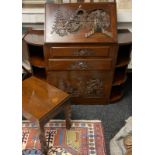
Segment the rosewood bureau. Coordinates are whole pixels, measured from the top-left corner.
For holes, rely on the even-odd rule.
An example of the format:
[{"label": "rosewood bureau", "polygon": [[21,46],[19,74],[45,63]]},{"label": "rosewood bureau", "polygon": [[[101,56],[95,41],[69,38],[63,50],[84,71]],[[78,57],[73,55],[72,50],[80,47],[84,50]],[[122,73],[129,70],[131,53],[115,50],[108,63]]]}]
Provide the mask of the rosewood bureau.
[{"label": "rosewood bureau", "polygon": [[55,85],[59,88],[66,91],[72,95],[73,103],[98,103],[109,102],[109,98],[110,94],[113,74],[117,51],[117,42],[116,19],[116,8],[115,3],[81,3],[59,4],[55,4],[47,3],[45,7],[46,11],[45,32],[45,48],[47,71],[47,81],[53,85]]},{"label": "rosewood bureau", "polygon": [[45,3],[45,30],[32,30],[25,36],[24,40],[26,41],[29,53],[30,62],[32,69],[34,75],[47,81],[51,84],[71,94],[71,99],[73,104],[107,104],[115,101],[119,99],[123,96],[123,90],[126,79],[126,72],[127,66],[130,60],[131,46],[131,33],[127,30],[117,31],[116,6],[115,2],[104,2],[100,3],[71,3],[61,4]]}]

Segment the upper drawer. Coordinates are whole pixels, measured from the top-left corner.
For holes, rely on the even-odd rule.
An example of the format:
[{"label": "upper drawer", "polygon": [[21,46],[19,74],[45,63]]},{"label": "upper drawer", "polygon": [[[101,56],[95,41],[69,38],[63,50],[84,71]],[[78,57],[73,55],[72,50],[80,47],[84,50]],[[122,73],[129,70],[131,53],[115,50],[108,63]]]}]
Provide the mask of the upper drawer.
[{"label": "upper drawer", "polygon": [[112,59],[110,58],[106,58],[108,59],[49,59],[48,62],[48,69],[51,70],[110,70],[112,67]]},{"label": "upper drawer", "polygon": [[97,56],[102,57],[109,57],[110,49],[110,47],[108,46],[102,46],[100,47],[51,47],[50,52],[50,56],[51,58],[56,57],[99,57]]}]

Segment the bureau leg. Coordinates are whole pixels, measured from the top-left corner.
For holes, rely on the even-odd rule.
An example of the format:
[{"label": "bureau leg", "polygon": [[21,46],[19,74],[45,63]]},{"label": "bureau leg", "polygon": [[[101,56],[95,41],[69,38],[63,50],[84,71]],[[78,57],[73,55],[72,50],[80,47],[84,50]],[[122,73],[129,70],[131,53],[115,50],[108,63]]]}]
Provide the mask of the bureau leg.
[{"label": "bureau leg", "polygon": [[66,128],[69,129],[71,128],[71,106],[69,102],[65,107],[64,110],[66,122]]},{"label": "bureau leg", "polygon": [[39,137],[41,146],[41,150],[43,154],[44,155],[48,155],[48,148],[46,142],[45,134],[44,127],[43,125],[39,124]]}]

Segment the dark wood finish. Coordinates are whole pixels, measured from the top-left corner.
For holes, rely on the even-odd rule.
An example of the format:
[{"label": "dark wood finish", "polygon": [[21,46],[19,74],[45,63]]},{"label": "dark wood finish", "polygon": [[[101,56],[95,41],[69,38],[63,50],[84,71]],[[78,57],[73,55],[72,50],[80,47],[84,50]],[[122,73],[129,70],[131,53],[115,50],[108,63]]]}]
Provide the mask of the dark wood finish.
[{"label": "dark wood finish", "polygon": [[113,81],[111,93],[110,100],[110,102],[114,102],[122,98],[124,93],[124,83],[126,82],[127,76],[127,65],[129,64],[130,58],[132,47],[132,35],[130,31],[125,29],[123,30],[118,30],[118,43],[119,43],[117,59],[116,64],[114,76]]},{"label": "dark wood finish", "polygon": [[70,104],[67,104],[64,108],[64,112],[66,120],[66,128],[69,129],[71,128],[71,108]]},{"label": "dark wood finish", "polygon": [[110,47],[108,46],[94,47],[96,46],[92,47],[88,46],[89,47],[52,47],[50,51],[50,56],[51,58],[60,57],[77,57],[75,58],[80,57],[109,57],[110,49]]},{"label": "dark wood finish", "polygon": [[44,116],[48,114],[52,111],[60,106],[69,99],[69,95],[66,93],[47,83],[39,79],[34,77],[30,77],[22,82],[22,100],[23,112],[25,115],[25,111],[28,113],[33,115],[33,117],[39,120],[41,120]]},{"label": "dark wood finish", "polygon": [[117,67],[122,67],[128,65],[130,61],[130,57],[126,57],[128,58],[118,58],[118,60],[116,66]]},{"label": "dark wood finish", "polygon": [[[83,4],[85,3],[71,4],[55,4],[47,3],[45,7],[46,9],[45,36],[45,45],[44,47],[46,55],[47,75],[47,81],[51,84],[55,86],[72,94],[72,98],[73,104],[91,104],[93,100],[97,104],[102,102],[103,104],[109,102],[111,86],[113,81],[114,68],[116,63],[117,51],[117,41],[116,18],[116,3],[91,3]],[[108,26],[108,19],[110,22],[110,26]],[[92,34],[87,33],[92,31]],[[102,23],[103,18],[104,18],[104,22]],[[69,25],[69,29],[67,28]]]},{"label": "dark wood finish", "polygon": [[113,91],[111,92],[110,101],[111,103],[117,101],[123,97],[123,93],[125,93],[121,90],[117,90],[119,91]]},{"label": "dark wood finish", "polygon": [[30,58],[30,62],[32,66],[41,67],[45,68],[45,64],[44,59],[41,58],[37,56],[31,56]]},{"label": "dark wood finish", "polygon": [[47,155],[48,149],[46,142],[44,130],[44,126],[50,119],[54,117],[60,112],[63,110],[65,112],[66,120],[66,127],[68,130],[71,126],[70,118],[71,114],[71,109],[69,99],[70,99],[70,95],[55,87],[39,79],[32,76],[22,82],[22,106],[23,116],[28,119],[32,121],[37,123],[39,131],[39,136],[41,144],[41,148],[44,154]]},{"label": "dark wood finish", "polygon": [[[66,91],[71,94],[72,94],[72,98],[74,98],[74,102],[71,103],[75,103],[78,99],[83,103],[89,103],[85,100],[90,99],[94,99],[92,98],[98,99],[95,101],[99,101],[100,100],[108,102],[108,97],[110,94],[110,89],[109,85],[111,85],[111,80],[112,72],[106,71],[108,72],[102,71],[79,71],[76,70],[72,71],[54,71],[48,72],[47,81],[51,84],[58,87],[59,88]],[[82,102],[81,98],[83,98],[85,102]]]},{"label": "dark wood finish", "polygon": [[[77,3],[57,4],[49,3],[45,4],[45,9],[46,13],[45,18],[45,42],[48,43],[94,43],[98,42],[101,43],[105,42],[109,43],[117,42],[116,19],[116,3],[107,3],[103,2],[105,3]],[[94,29],[96,29],[95,24],[102,25],[100,22],[102,14],[102,12],[100,13],[103,9],[105,14],[106,13],[103,18],[104,22],[104,26],[105,28],[107,23],[108,24],[106,20],[104,20],[106,17],[109,18],[110,27],[109,25],[106,31],[112,34],[110,36],[104,33],[99,32],[102,30],[92,30],[96,32],[95,33],[89,37],[85,37],[87,33],[91,33],[92,24]],[[64,31],[65,24],[68,24],[67,27],[71,26],[71,30],[70,28],[65,35],[61,36],[56,34],[55,32],[51,34],[54,28],[59,34],[59,32],[63,33],[66,29]],[[59,29],[63,23],[65,21],[63,28]],[[94,12],[92,11],[99,10],[99,12]],[[95,18],[94,20],[94,14],[96,13]],[[63,21],[59,22],[59,19]],[[81,26],[81,22],[83,25],[85,26]],[[68,31],[70,32],[72,33],[68,33]]]},{"label": "dark wood finish", "polygon": [[34,76],[38,77],[38,78],[46,81],[46,72],[45,68],[41,67],[40,69],[40,67],[32,66],[32,72]]},{"label": "dark wood finish", "polygon": [[122,98],[124,93],[124,83],[120,85],[113,86],[111,91],[110,102],[114,102]]},{"label": "dark wood finish", "polygon": [[126,75],[127,77],[126,72],[126,70],[127,66],[123,66],[125,67],[117,67],[115,70],[114,76],[113,85],[118,85],[123,84],[126,80]]},{"label": "dark wood finish", "polygon": [[127,80],[126,73],[122,74],[119,75],[115,76],[114,77],[113,86],[122,84]]},{"label": "dark wood finish", "polygon": [[129,64],[131,52],[132,47],[132,43],[127,43],[125,44],[120,44],[118,50],[117,62],[116,67],[122,67],[128,64]]},{"label": "dark wood finish", "polygon": [[[55,4],[47,3],[45,7],[46,7],[46,13],[45,32],[43,37],[43,32],[38,34],[40,38],[45,39],[44,42],[36,42],[34,41],[38,33],[31,32],[35,37],[30,38],[32,39],[27,38],[26,42],[28,44],[42,47],[43,52],[42,52],[38,52],[42,50],[36,48],[36,51],[38,51],[37,55],[32,52],[30,54],[30,61],[35,74],[34,75],[43,79],[47,81],[51,84],[66,91],[67,92],[72,94],[72,103],[77,104],[106,104],[112,101],[116,101],[121,95],[114,95],[117,94],[122,94],[123,89],[119,89],[119,91],[114,91],[113,87],[124,84],[126,80],[126,74],[127,66],[130,60],[131,49],[132,45],[132,36],[130,31],[126,30],[116,30],[116,6],[115,2],[106,3],[91,3],[83,4],[85,3],[71,4]],[[70,28],[74,30],[76,26],[74,22],[78,20],[72,15],[79,14],[78,18],[83,22],[89,22],[79,15],[85,13],[86,10],[88,17],[93,11],[91,10],[97,10],[96,14],[102,14],[104,10],[109,13],[111,22],[110,27],[105,30],[112,33],[112,35],[102,33],[100,30],[102,24],[98,27],[98,31],[95,30],[93,34],[87,37],[85,36],[87,29],[78,29],[72,32],[66,28],[62,29],[63,24],[65,28],[63,21],[67,19],[70,24],[74,24]],[[71,15],[70,18],[66,18],[65,19],[67,11]],[[122,68],[123,72],[119,73],[116,71]],[[98,23],[97,18],[95,18],[97,23]],[[57,20],[57,13],[59,17]],[[58,24],[55,22],[59,20]],[[62,16],[62,14],[65,10],[65,12]],[[43,55],[38,54],[43,53]],[[124,66],[126,68],[123,70]]]},{"label": "dark wood finish", "polygon": [[76,71],[81,70],[110,70],[112,67],[112,59],[110,58],[108,59],[49,59],[48,68],[48,70],[78,70]]},{"label": "dark wood finish", "polygon": [[27,34],[25,35],[23,39],[24,41],[27,45],[28,52],[30,64],[31,64],[32,71],[34,76],[35,76],[43,80],[46,80],[46,66],[44,52],[44,31],[42,30],[37,30],[29,29]]}]

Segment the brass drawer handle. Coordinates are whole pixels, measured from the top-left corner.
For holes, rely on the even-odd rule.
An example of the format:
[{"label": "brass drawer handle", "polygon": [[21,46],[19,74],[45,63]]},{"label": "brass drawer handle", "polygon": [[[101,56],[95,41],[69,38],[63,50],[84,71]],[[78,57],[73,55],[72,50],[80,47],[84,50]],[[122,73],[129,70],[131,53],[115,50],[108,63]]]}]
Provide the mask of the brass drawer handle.
[{"label": "brass drawer handle", "polygon": [[75,50],[73,55],[76,56],[94,56],[95,54],[95,52],[89,49],[78,49],[76,52]]},{"label": "brass drawer handle", "polygon": [[70,65],[69,69],[73,69],[72,70],[76,69],[81,70],[85,70],[89,69],[88,64],[84,61],[76,61],[78,62],[74,62],[74,63]]}]

